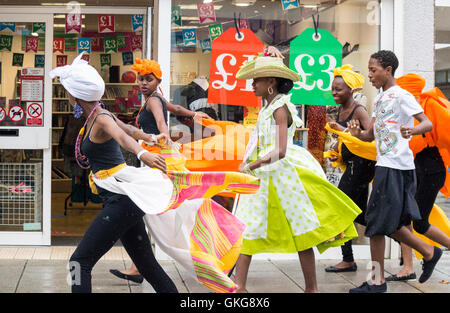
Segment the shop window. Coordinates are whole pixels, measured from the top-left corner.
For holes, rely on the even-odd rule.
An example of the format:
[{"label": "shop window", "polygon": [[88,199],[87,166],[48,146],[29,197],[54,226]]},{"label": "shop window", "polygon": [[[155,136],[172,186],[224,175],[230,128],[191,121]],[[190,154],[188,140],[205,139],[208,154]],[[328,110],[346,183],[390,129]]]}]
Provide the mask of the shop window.
[{"label": "shop window", "polygon": [[448,81],[447,77],[448,71],[444,70],[440,70],[442,71],[436,71],[435,79],[436,81],[436,85],[444,85],[448,83]]},{"label": "shop window", "polygon": [[[283,1],[263,0],[259,1],[239,0],[220,1],[172,0],[171,84],[170,98],[173,103],[182,105],[192,110],[198,110],[192,104],[196,96],[186,95],[185,91],[193,89],[188,87],[201,81],[206,88],[212,85],[209,79],[212,64],[211,55],[211,45],[220,33],[224,33],[240,21],[240,28],[248,28],[263,44],[277,47],[285,55],[284,63],[289,66],[289,44],[308,28],[314,28],[313,16],[318,17],[319,28],[328,30],[342,46],[342,64],[353,64],[354,70],[361,73],[367,80],[362,92],[357,96],[357,101],[366,107],[370,114],[372,110],[372,102],[377,92],[368,81],[368,63],[370,55],[378,51],[380,46],[380,1],[343,0],[331,0],[299,1],[290,1],[300,5],[283,7]],[[299,129],[293,143],[306,147],[323,165],[330,181],[337,184],[340,176],[334,173],[323,159],[323,153],[328,140],[324,128],[327,118],[335,118],[337,113],[336,106],[325,106],[315,103],[306,105],[300,101],[296,103],[300,116],[306,124],[305,128]],[[246,107],[246,103],[239,105],[230,105],[225,101],[203,102],[204,106],[215,110],[219,119],[237,122],[245,125],[249,111],[255,111]],[[204,3],[213,3],[214,11],[209,19],[199,13],[198,6]],[[252,114],[252,122],[256,121],[254,114]],[[235,47],[229,46],[230,52]]]},{"label": "shop window", "polygon": [[450,70],[450,25],[448,22],[448,17],[450,13],[450,1],[446,0],[436,1],[435,14],[435,83],[442,91],[448,99],[450,96],[450,78],[449,74]]},{"label": "shop window", "polygon": [[[103,16],[96,14],[81,14],[81,32],[66,30],[66,15],[57,13],[54,17],[54,43],[56,51],[53,56],[53,63],[54,67],[72,63],[73,59],[85,48],[88,50],[84,55],[89,64],[96,68],[105,82],[105,93],[101,100],[109,111],[114,113],[126,123],[133,121],[133,113],[137,112],[141,105],[141,97],[137,83],[137,76],[131,68],[135,58],[142,58],[143,52],[143,25],[136,31],[132,15],[109,15]],[[68,94],[56,78],[53,82],[53,94],[52,143],[53,147],[52,154],[52,186],[54,191],[61,192],[73,192],[74,185],[80,182],[86,183],[86,180],[80,178],[87,176],[76,164],[73,153],[76,136],[84,121],[75,119],[72,115],[72,110],[68,100]],[[89,193],[86,200],[92,200]]]},{"label": "shop window", "polygon": [[[190,0],[186,1],[174,0],[172,4],[173,11],[172,18],[171,73],[171,92],[170,97],[173,102],[189,107],[186,97],[180,96],[180,90],[198,77],[207,79],[210,74],[211,53],[205,42],[211,39],[211,27],[219,25],[223,32],[234,27],[234,15],[241,16],[241,25],[247,25],[265,45],[274,45],[282,51],[286,57],[284,63],[289,64],[288,50],[290,42],[306,29],[313,27],[313,14],[320,14],[319,27],[327,29],[343,45],[343,64],[349,63],[353,65],[355,70],[367,77],[368,72],[367,65],[370,55],[379,50],[379,2],[354,0],[340,1],[310,1],[311,3],[287,10],[283,10],[281,1],[212,1],[214,5],[215,20],[209,19],[201,21],[196,5],[202,1]],[[243,122],[243,109],[238,106],[233,106],[220,103],[214,103],[215,108],[221,119]],[[376,90],[367,83],[363,91],[363,101],[371,110],[371,100],[376,96]],[[195,29],[195,44],[187,43],[184,39],[182,34],[185,29]]]}]

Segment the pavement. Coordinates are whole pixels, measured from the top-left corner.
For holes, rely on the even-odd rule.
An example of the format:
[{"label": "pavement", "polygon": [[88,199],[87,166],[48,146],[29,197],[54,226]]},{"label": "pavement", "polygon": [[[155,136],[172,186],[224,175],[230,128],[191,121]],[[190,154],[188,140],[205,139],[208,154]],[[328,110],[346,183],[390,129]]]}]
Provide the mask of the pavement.
[{"label": "pavement", "polygon": [[[22,247],[0,246],[0,293],[70,293],[70,287],[67,283],[68,268],[67,263],[76,246],[52,246],[50,247]],[[261,260],[253,260],[249,270],[247,287],[248,293],[302,293],[305,287],[304,280],[299,261],[294,259],[286,260],[268,258]],[[154,293],[153,288],[145,280],[141,285],[117,278],[109,273],[109,269],[125,269],[132,263],[122,246],[116,245],[97,263],[93,270],[92,288],[94,293]],[[339,260],[316,259],[316,269],[318,286],[321,293],[348,293],[349,289],[359,286],[362,282],[366,281],[369,274],[368,260],[356,260],[358,267],[357,272],[343,273],[327,273],[323,270],[328,266],[336,264]],[[399,282],[389,282],[387,293],[450,293],[450,251],[443,248],[443,255],[432,276],[426,283],[421,284],[417,281]],[[160,260],[161,265],[172,279],[181,293],[210,293],[207,289],[188,276],[185,270],[175,262],[170,260]],[[386,259],[385,264],[385,277],[398,272],[400,268],[398,259]],[[450,217],[450,200],[439,197],[436,202]],[[415,271],[418,277],[421,273],[421,261],[414,258]]]},{"label": "pavement", "polygon": [[[54,259],[43,260],[39,259],[1,259],[0,264],[0,293],[70,293],[70,287],[67,283],[67,269],[68,260]],[[298,260],[269,260],[254,260],[251,264],[248,276],[247,289],[249,293],[303,293],[305,288],[304,280]],[[94,293],[155,293],[150,284],[145,281],[141,284],[134,283],[117,278],[109,273],[109,269],[125,269],[132,262],[120,260],[107,260],[103,259],[97,263],[93,270],[92,288]],[[367,260],[357,260],[358,271],[347,273],[328,273],[324,271],[325,267],[336,263],[336,260],[316,260],[316,268],[318,285],[321,293],[348,293],[349,289],[356,287],[366,280],[369,273]],[[388,293],[450,293],[450,251],[445,251],[431,278],[425,283],[421,285],[418,281],[398,282],[388,282]],[[159,261],[162,266],[174,282],[180,293],[207,293],[210,291],[188,276],[182,267],[172,261]],[[400,267],[397,260],[386,260],[385,276],[399,272]],[[420,262],[415,261],[415,266],[417,277],[421,272]]]}]

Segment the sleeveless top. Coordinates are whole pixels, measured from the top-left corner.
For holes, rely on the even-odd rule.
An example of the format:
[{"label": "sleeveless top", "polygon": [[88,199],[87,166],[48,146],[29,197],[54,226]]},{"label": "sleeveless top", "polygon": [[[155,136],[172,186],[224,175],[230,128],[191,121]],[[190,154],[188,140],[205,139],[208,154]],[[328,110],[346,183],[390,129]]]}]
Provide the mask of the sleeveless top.
[{"label": "sleeveless top", "polygon": [[121,151],[120,146],[113,138],[103,143],[95,143],[90,140],[90,134],[93,127],[95,123],[96,119],[99,115],[110,115],[106,113],[99,113],[95,118],[87,134],[87,138],[83,139],[81,146],[81,150],[84,155],[88,158],[93,174],[101,170],[105,170],[110,169],[120,164],[125,163],[125,161]]},{"label": "sleeveless top", "polygon": [[[146,111],[148,110],[144,107],[139,114],[137,118],[138,125],[140,126],[145,133],[158,135],[160,132],[157,126],[157,123],[155,118],[152,112]],[[166,102],[162,99],[160,95],[157,94],[153,97],[156,97],[161,101],[165,122],[167,125],[167,107]]]},{"label": "sleeveless top", "polygon": [[[354,113],[358,107],[361,107],[365,109],[363,105],[357,104],[348,117],[343,121],[339,121],[339,120],[341,109],[339,106],[338,113],[336,120],[337,123],[345,128],[347,128],[347,123],[351,120],[352,120]],[[348,163],[348,161],[352,158],[357,157],[357,156],[350,152],[348,148],[347,148],[345,144],[342,144],[341,152],[342,158],[344,163]],[[363,131],[364,129],[362,125],[361,124],[360,126]]]}]

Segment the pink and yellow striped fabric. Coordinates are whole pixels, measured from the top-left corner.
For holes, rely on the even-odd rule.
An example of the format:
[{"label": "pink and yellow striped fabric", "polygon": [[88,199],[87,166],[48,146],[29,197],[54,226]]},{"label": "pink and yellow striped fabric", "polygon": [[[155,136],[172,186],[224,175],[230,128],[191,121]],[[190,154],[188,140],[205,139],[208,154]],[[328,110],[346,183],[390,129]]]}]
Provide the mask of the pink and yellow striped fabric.
[{"label": "pink and yellow striped fabric", "polygon": [[245,225],[241,222],[229,212],[211,199],[208,199],[204,201],[197,214],[194,226],[190,236],[191,249],[190,250],[196,274],[199,281],[206,287],[215,292],[233,292],[237,287],[235,283],[227,276],[235,264],[240,253]]},{"label": "pink and yellow striped fabric", "polygon": [[227,210],[210,198],[224,191],[246,194],[256,193],[259,188],[259,179],[253,176],[236,172],[189,172],[185,166],[186,160],[182,154],[170,148],[162,147],[161,154],[167,163],[167,175],[173,182],[174,190],[170,205],[167,210],[175,209],[185,200],[204,198],[205,199],[197,212],[194,225],[190,237],[190,251],[197,279],[206,287],[215,292],[232,292],[238,287],[227,275],[232,269],[240,253],[245,225]]}]

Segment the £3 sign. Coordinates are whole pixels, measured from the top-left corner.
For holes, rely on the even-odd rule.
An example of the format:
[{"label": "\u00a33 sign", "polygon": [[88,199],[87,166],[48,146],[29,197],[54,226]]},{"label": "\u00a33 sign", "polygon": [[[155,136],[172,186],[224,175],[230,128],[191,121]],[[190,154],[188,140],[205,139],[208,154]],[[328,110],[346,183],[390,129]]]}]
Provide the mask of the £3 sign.
[{"label": "\u00a33 sign", "polygon": [[314,29],[306,29],[306,30],[293,40],[290,45],[290,53],[289,58],[290,62],[289,67],[300,75],[300,81],[295,83],[291,92],[292,94],[291,101],[296,104],[323,105],[336,105],[331,93],[331,85],[334,78],[333,69],[342,65],[342,44],[325,29],[318,29],[318,35],[316,38]]},{"label": "\u00a33 sign", "polygon": [[258,53],[263,51],[264,45],[250,29],[239,29],[241,35],[240,39],[235,28],[230,28],[212,42],[212,46],[208,98],[208,102],[213,103],[230,105],[251,106],[260,106],[260,100],[254,94],[252,84],[253,79],[247,80],[239,80],[235,77],[243,63],[252,60]]}]

